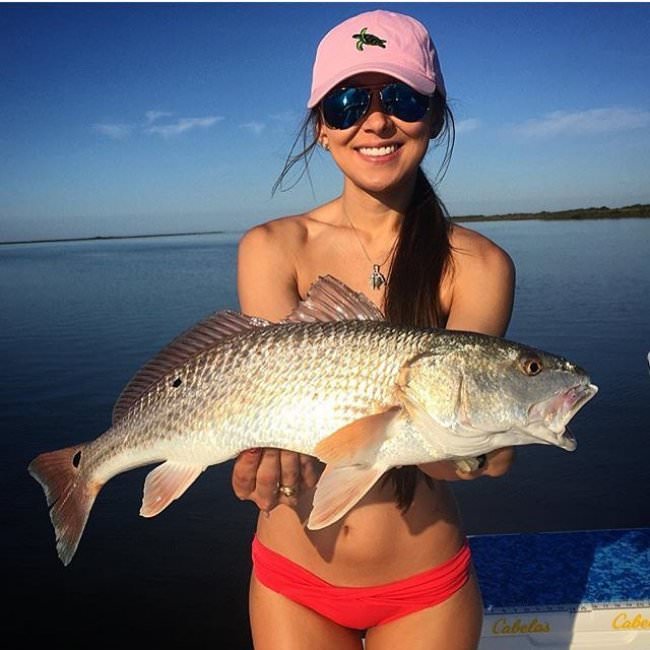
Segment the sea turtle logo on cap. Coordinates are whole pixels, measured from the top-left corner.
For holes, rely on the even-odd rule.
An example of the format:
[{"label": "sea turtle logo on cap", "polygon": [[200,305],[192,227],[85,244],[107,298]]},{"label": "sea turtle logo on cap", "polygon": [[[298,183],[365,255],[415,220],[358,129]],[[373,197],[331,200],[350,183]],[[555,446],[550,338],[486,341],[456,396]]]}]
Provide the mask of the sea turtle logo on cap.
[{"label": "sea turtle logo on cap", "polygon": [[373,46],[377,46],[385,49],[386,40],[378,37],[372,34],[367,34],[367,28],[365,27],[360,30],[360,32],[353,35],[353,39],[357,39],[356,47],[359,51],[363,51],[364,45]]}]

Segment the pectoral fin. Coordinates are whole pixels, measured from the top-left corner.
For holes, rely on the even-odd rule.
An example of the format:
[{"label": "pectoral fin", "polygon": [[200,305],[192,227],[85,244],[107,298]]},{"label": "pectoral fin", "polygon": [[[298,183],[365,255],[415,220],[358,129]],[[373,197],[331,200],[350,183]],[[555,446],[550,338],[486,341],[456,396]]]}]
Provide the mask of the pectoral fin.
[{"label": "pectoral fin", "polygon": [[307,525],[308,529],[315,530],[324,528],[336,522],[361,500],[388,468],[384,466],[350,465],[337,467],[328,465],[319,479],[315,492],[313,506]]},{"label": "pectoral fin", "polygon": [[205,467],[168,461],[150,471],[145,480],[143,498],[140,515],[144,517],[152,517],[158,514],[163,510],[174,500],[178,499],[205,469]]},{"label": "pectoral fin", "polygon": [[380,445],[392,435],[391,426],[401,409],[397,406],[383,412],[358,419],[343,427],[319,442],[316,446],[314,452],[319,459],[326,463],[332,463],[336,465],[372,464]]}]

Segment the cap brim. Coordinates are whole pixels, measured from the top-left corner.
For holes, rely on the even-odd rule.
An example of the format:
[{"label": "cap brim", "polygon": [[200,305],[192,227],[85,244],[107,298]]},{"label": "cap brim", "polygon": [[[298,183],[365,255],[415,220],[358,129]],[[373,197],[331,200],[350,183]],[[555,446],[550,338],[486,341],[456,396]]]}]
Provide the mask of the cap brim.
[{"label": "cap brim", "polygon": [[436,82],[427,77],[414,73],[414,71],[385,61],[374,66],[370,66],[366,63],[356,66],[351,66],[337,75],[329,79],[324,83],[313,89],[307,105],[310,109],[316,106],[330,90],[345,80],[355,75],[363,73],[382,73],[393,77],[407,84],[419,92],[426,95],[432,95],[437,86],[444,95],[444,89],[436,84]]}]

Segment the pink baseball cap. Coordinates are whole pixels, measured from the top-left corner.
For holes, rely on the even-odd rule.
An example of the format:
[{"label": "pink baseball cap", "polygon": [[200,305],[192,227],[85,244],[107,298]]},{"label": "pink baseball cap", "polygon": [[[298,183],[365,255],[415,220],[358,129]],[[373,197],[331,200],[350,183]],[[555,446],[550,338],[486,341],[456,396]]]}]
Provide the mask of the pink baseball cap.
[{"label": "pink baseball cap", "polygon": [[436,51],[426,28],[418,21],[408,16],[383,10],[377,10],[359,14],[342,22],[327,33],[319,43],[313,68],[312,89],[307,106],[312,109],[335,86],[350,76],[366,72],[378,72],[387,74],[407,84],[422,94],[432,95],[436,88],[445,97],[445,87]]}]

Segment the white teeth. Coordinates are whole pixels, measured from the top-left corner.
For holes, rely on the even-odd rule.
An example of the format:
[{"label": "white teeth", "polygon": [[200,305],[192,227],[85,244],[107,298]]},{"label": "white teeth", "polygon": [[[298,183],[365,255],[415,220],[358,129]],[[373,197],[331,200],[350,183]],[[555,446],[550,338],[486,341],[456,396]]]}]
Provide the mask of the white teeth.
[{"label": "white teeth", "polygon": [[375,147],[363,147],[359,148],[359,152],[365,155],[375,157],[385,156],[394,152],[398,149],[397,145],[389,145],[391,146]]}]

